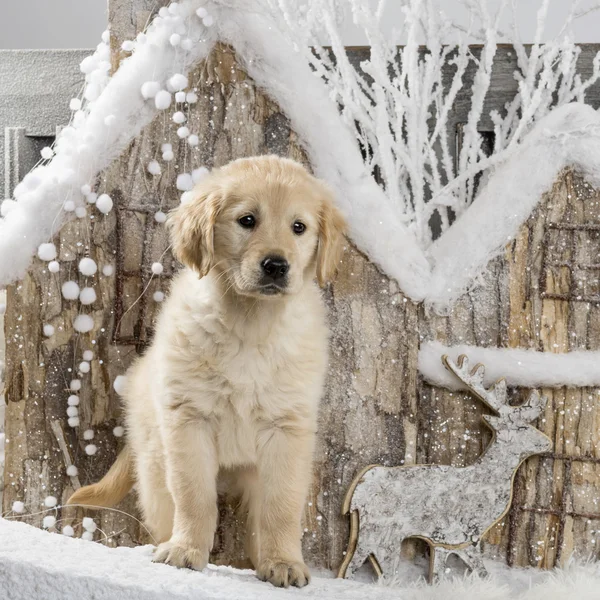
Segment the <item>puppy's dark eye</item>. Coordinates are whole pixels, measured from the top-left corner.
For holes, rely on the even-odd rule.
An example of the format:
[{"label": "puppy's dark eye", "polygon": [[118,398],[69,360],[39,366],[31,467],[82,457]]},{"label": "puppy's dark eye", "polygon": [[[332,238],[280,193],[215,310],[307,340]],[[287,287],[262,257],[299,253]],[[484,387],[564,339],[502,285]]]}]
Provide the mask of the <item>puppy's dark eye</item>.
[{"label": "puppy's dark eye", "polygon": [[296,235],[300,235],[304,233],[306,229],[306,227],[303,222],[297,221],[293,223],[293,230]]},{"label": "puppy's dark eye", "polygon": [[254,216],[249,214],[250,215],[245,215],[238,219],[238,223],[243,227],[247,229],[252,229],[256,226],[256,221]]}]

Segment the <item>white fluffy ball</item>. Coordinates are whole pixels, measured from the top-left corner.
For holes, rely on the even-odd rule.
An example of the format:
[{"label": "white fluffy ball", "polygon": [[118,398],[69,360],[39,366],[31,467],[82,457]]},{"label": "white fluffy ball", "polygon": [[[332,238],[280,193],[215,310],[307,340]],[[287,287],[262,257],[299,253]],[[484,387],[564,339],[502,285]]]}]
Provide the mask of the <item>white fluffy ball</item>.
[{"label": "white fluffy ball", "polygon": [[78,98],[74,98],[70,100],[70,102],[69,106],[72,111],[76,111],[80,110],[82,106],[82,101]]},{"label": "white fluffy ball", "polygon": [[155,175],[160,175],[161,173],[161,169],[160,165],[157,160],[153,160],[148,163],[147,169],[150,174]]},{"label": "white fluffy ball", "polygon": [[89,362],[89,361],[93,360],[94,356],[93,352],[91,350],[87,350],[83,352],[83,358],[84,360]]},{"label": "white fluffy ball", "polygon": [[161,291],[157,291],[153,293],[153,298],[155,302],[161,302],[164,300],[165,296],[165,294]]},{"label": "white fluffy ball", "polygon": [[68,406],[67,409],[66,413],[68,417],[77,417],[79,413],[78,407],[76,406]]},{"label": "white fluffy ball", "polygon": [[161,146],[161,150],[163,153],[168,151],[172,151],[172,144],[168,143],[163,143]]},{"label": "white fluffy ball", "polygon": [[127,380],[127,377],[124,375],[120,375],[115,378],[115,379],[113,383],[113,387],[117,394],[122,395],[124,393]]},{"label": "white fluffy ball", "polygon": [[71,417],[69,418],[68,419],[68,425],[73,428],[78,427],[80,423],[79,417]]},{"label": "white fluffy ball", "polygon": [[170,44],[174,47],[178,46],[181,42],[181,37],[178,33],[174,33],[170,36],[169,40]]},{"label": "white fluffy ball", "polygon": [[69,525],[66,525],[62,527],[62,534],[68,537],[73,537],[75,532],[74,531],[73,527]]},{"label": "white fluffy ball", "polygon": [[174,153],[170,150],[163,153],[162,158],[167,162],[168,162],[174,159]]},{"label": "white fluffy ball", "polygon": [[77,206],[75,210],[76,217],[81,219],[86,217],[87,213],[86,207],[82,206]]},{"label": "white fluffy ball", "polygon": [[199,139],[198,135],[194,134],[193,134],[188,137],[187,142],[191,147],[195,147],[199,145]]},{"label": "white fluffy ball", "polygon": [[104,265],[102,269],[102,272],[104,276],[111,276],[114,272],[114,267],[111,265]]},{"label": "white fluffy ball", "polygon": [[180,91],[175,94],[175,101],[178,103],[184,103],[186,100],[186,94],[184,91]]},{"label": "white fluffy ball", "polygon": [[44,500],[44,505],[48,508],[52,508],[56,506],[58,502],[56,497],[52,496],[47,496]]},{"label": "white fluffy ball", "polygon": [[93,444],[89,444],[85,446],[85,451],[87,455],[91,456],[96,454],[97,450],[97,446]]},{"label": "white fluffy ball", "polygon": [[49,262],[48,267],[49,272],[54,273],[58,273],[60,270],[60,264],[56,260],[52,260],[54,261]]},{"label": "white fluffy ball", "polygon": [[113,202],[111,198],[108,194],[102,194],[96,201],[96,205],[98,210],[104,214],[108,214],[112,210],[113,206]]},{"label": "white fluffy ball", "polygon": [[80,401],[79,397],[76,395],[70,395],[68,398],[68,405],[71,406],[75,406],[79,405]]},{"label": "white fluffy ball", "polygon": [[113,430],[113,435],[116,437],[122,437],[124,434],[124,428],[121,426],[116,426]]},{"label": "white fluffy ball", "polygon": [[180,91],[188,87],[188,79],[185,75],[177,73],[173,75],[168,81],[168,87],[173,91]]},{"label": "white fluffy ball", "polygon": [[178,137],[182,139],[186,138],[190,135],[190,131],[188,127],[184,126],[178,128],[177,133]]},{"label": "white fluffy ball", "polygon": [[192,172],[192,178],[194,185],[202,180],[209,174],[209,170],[205,167],[199,167],[198,169],[194,169]]},{"label": "white fluffy ball", "polygon": [[141,87],[141,92],[142,96],[146,99],[150,99],[155,97],[160,90],[161,86],[159,82],[155,81],[149,81],[144,83]]},{"label": "white fluffy ball", "polygon": [[62,286],[62,294],[65,299],[70,300],[76,300],[79,296],[80,289],[78,284],[74,281],[66,281]]},{"label": "white fluffy ball", "polygon": [[187,173],[183,173],[178,175],[176,181],[176,186],[178,190],[183,191],[189,191],[193,188],[194,182],[191,174]]},{"label": "white fluffy ball", "polygon": [[198,97],[196,93],[194,92],[188,92],[186,96],[186,99],[187,103],[192,104],[196,103],[198,101]]},{"label": "white fluffy ball", "polygon": [[12,505],[12,511],[16,513],[23,513],[25,509],[25,504],[21,501],[14,501]]},{"label": "white fluffy ball", "polygon": [[83,431],[83,436],[84,440],[92,440],[94,437],[94,431],[90,429]]},{"label": "white fluffy ball", "polygon": [[78,266],[79,270],[83,275],[88,276],[92,276],[96,274],[97,270],[97,265],[95,261],[88,257],[84,257],[86,258],[81,259]]},{"label": "white fluffy ball", "polygon": [[50,337],[54,335],[55,331],[55,327],[50,324],[44,324],[43,328],[43,332],[46,337]]},{"label": "white fluffy ball", "polygon": [[162,211],[158,211],[154,214],[154,218],[157,223],[162,223],[166,222],[167,217],[165,213]]},{"label": "white fluffy ball", "polygon": [[96,193],[92,192],[88,194],[87,193],[86,199],[89,204],[95,204],[97,200],[98,196]]},{"label": "white fluffy ball", "polygon": [[42,243],[38,248],[38,256],[41,260],[46,261],[50,261],[54,260],[57,256],[57,251],[55,245],[52,243]]},{"label": "white fluffy ball", "polygon": [[205,7],[201,7],[196,10],[196,12],[197,16],[201,19],[205,18],[208,14],[208,12],[206,8]]},{"label": "white fluffy ball", "polygon": [[75,379],[70,381],[69,389],[75,392],[80,390],[82,386],[81,382],[79,379]]},{"label": "white fluffy ball", "polygon": [[172,118],[175,123],[180,124],[184,123],[186,121],[186,117],[184,113],[180,111],[178,111],[174,113]]},{"label": "white fluffy ball", "polygon": [[129,40],[125,40],[122,44],[121,49],[126,52],[131,52],[133,51],[135,47],[135,43],[133,41]]},{"label": "white fluffy ball", "polygon": [[54,155],[54,152],[52,148],[48,147],[44,147],[41,151],[41,155],[43,159],[47,160],[51,159]]},{"label": "white fluffy ball", "polygon": [[82,525],[85,530],[91,532],[92,532],[96,531],[97,527],[96,523],[94,521],[91,517],[84,517],[82,521]]},{"label": "white fluffy ball", "polygon": [[83,195],[86,196],[91,193],[91,187],[89,184],[85,184],[81,186],[80,190]]},{"label": "white fluffy ball", "polygon": [[156,275],[161,275],[164,269],[164,268],[162,264],[158,262],[154,262],[151,267],[152,273]]},{"label": "white fluffy ball", "polygon": [[74,201],[70,200],[66,200],[63,205],[63,210],[66,212],[71,212],[75,211],[75,205]]},{"label": "white fluffy ball", "polygon": [[[66,470],[67,475],[71,477],[76,477],[78,474],[78,470],[76,466],[74,465],[69,465]],[[63,528],[63,532],[64,534],[64,530]]]},{"label": "white fluffy ball", "polygon": [[80,301],[83,305],[89,305],[95,302],[97,297],[94,288],[86,287],[81,290],[79,297]]},{"label": "white fluffy ball", "polygon": [[89,315],[81,314],[76,317],[73,323],[73,326],[76,331],[82,333],[86,333],[92,330],[94,326],[94,322],[93,318]]},{"label": "white fluffy ball", "polygon": [[86,361],[82,361],[78,366],[78,368],[79,372],[85,374],[89,373],[90,369],[90,363]]},{"label": "white fluffy ball", "polygon": [[92,542],[93,540],[93,533],[88,531],[84,531],[81,536],[81,539],[87,541]]},{"label": "white fluffy ball", "polygon": [[48,529],[54,527],[56,523],[56,517],[52,515],[48,515],[43,518],[43,528]]},{"label": "white fluffy ball", "polygon": [[172,100],[172,96],[167,90],[161,90],[156,93],[155,100],[155,105],[158,110],[164,110],[168,109],[171,104]]}]

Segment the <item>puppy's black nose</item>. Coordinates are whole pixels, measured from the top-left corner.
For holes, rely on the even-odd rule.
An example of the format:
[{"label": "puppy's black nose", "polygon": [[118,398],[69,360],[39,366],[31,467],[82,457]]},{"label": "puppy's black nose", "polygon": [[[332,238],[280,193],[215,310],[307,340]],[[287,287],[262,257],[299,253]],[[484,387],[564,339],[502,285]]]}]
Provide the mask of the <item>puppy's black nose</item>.
[{"label": "puppy's black nose", "polygon": [[261,263],[262,270],[266,275],[275,280],[283,278],[289,272],[289,263],[283,257],[277,256],[267,256]]}]

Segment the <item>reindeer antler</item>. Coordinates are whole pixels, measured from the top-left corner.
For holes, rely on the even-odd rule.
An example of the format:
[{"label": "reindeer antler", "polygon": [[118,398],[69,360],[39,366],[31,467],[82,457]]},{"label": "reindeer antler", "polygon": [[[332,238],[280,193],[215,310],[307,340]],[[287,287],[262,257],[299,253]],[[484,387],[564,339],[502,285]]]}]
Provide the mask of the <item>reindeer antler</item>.
[{"label": "reindeer antler", "polygon": [[469,370],[469,361],[466,355],[460,355],[456,364],[449,356],[443,355],[442,360],[445,367],[459,378],[469,389],[474,394],[490,408],[498,414],[501,415],[513,410],[507,403],[507,391],[506,380],[502,378],[494,383],[490,388],[486,388],[483,382],[484,380],[485,368],[483,364],[479,363],[474,366],[472,370]]},{"label": "reindeer antler", "polygon": [[479,362],[470,372],[468,359],[466,355],[459,355],[457,363],[444,354],[442,361],[445,367],[459,378],[469,389],[475,395],[499,415],[509,415],[513,418],[517,418],[525,422],[530,422],[536,419],[544,409],[547,402],[546,398],[540,396],[538,390],[533,390],[524,404],[516,407],[511,407],[507,401],[507,386],[504,378],[498,380],[489,388],[485,388],[484,382],[485,366]]}]

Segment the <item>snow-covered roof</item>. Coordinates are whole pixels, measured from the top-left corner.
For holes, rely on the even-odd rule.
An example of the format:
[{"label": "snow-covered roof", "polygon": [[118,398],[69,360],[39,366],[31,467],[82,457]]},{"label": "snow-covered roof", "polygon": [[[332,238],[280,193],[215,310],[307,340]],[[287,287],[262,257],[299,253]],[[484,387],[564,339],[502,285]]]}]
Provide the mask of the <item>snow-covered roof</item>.
[{"label": "snow-covered roof", "polygon": [[330,183],[348,220],[352,241],[389,276],[397,280],[405,295],[443,309],[459,297],[518,229],[565,166],[573,165],[585,171],[593,183],[598,182],[597,158],[600,154],[599,116],[587,106],[573,103],[555,110],[537,126],[506,162],[498,166],[472,205],[429,249],[422,248],[364,164],[353,132],[339,116],[338,109],[324,85],[276,26],[268,11],[256,11],[256,4],[248,0],[219,0],[208,4],[201,0],[185,0],[162,9],[147,31],[128,43],[127,51],[134,51],[110,78],[108,35],[81,68],[86,74],[85,105],[81,110],[75,101],[73,122],[58,138],[52,159],[29,174],[15,191],[16,202],[3,202],[0,231],[0,286],[22,277],[39,245],[50,240],[68,216],[64,209],[65,200],[84,206],[90,183],[160,111],[171,106],[172,93],[186,89],[188,71],[208,55],[217,39],[232,45],[246,71],[281,106],[305,146],[316,174]]}]

